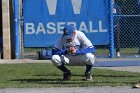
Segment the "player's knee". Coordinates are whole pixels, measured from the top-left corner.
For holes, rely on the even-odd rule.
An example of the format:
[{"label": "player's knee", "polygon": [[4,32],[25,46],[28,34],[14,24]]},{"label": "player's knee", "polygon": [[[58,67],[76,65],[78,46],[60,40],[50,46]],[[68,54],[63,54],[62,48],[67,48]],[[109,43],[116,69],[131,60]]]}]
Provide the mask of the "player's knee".
[{"label": "player's knee", "polygon": [[52,63],[57,67],[62,65],[61,59],[59,55],[53,55],[51,59]]},{"label": "player's knee", "polygon": [[88,53],[84,56],[86,56],[86,64],[89,65],[93,65],[95,61],[95,58],[93,54],[92,53]]}]

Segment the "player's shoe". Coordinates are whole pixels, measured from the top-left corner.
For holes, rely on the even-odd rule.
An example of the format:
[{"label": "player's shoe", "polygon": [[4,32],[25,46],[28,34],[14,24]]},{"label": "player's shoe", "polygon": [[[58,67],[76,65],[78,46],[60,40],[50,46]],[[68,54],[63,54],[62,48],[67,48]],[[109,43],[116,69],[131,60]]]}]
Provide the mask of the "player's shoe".
[{"label": "player's shoe", "polygon": [[70,69],[68,72],[64,72],[63,79],[64,80],[70,80],[72,75],[71,74]]},{"label": "player's shoe", "polygon": [[119,58],[121,57],[120,52],[116,52],[116,57]]},{"label": "player's shoe", "polygon": [[137,55],[134,56],[137,58],[139,58],[140,56],[140,48]]},{"label": "player's shoe", "polygon": [[93,81],[91,73],[85,73],[86,80],[89,81]]},{"label": "player's shoe", "polygon": [[134,84],[133,88],[140,88],[140,83],[136,83],[138,84]]}]

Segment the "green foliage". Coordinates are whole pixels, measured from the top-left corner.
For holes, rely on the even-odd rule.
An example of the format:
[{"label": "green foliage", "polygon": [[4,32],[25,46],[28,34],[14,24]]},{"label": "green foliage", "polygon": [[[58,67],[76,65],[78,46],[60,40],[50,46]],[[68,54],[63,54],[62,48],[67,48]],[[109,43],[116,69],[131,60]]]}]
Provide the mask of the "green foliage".
[{"label": "green foliage", "polygon": [[7,64],[3,64],[1,65],[0,66],[0,88],[33,88],[58,87],[84,87],[103,86],[132,86],[132,85],[140,80],[140,73],[134,73],[117,71],[107,70],[102,69],[98,69],[94,68],[92,72],[93,74],[93,81],[89,82],[90,81],[85,81],[84,73],[85,67],[83,66],[70,66],[69,68],[71,69],[72,75],[73,75],[71,80],[69,81],[63,81],[62,79],[63,75],[64,74],[51,64]]}]

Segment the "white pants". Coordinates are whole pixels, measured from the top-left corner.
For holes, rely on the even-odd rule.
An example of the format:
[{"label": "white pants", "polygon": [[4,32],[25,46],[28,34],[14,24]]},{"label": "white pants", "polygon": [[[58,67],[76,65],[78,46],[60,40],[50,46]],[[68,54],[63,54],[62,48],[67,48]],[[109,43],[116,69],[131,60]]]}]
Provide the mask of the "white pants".
[{"label": "white pants", "polygon": [[83,55],[75,55],[77,56],[69,55],[60,55],[62,56],[58,55],[53,55],[51,60],[53,64],[57,67],[62,65],[63,64],[74,66],[78,66],[87,65],[85,64],[89,65],[93,65],[95,60],[95,58],[93,54],[91,53],[87,53]]}]

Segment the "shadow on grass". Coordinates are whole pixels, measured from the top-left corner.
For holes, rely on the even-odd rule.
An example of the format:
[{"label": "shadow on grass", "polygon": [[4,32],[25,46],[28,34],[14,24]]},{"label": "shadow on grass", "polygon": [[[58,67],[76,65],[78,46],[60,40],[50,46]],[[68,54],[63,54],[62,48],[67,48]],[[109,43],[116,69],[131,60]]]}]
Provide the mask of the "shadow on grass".
[{"label": "shadow on grass", "polygon": [[[62,79],[63,75],[58,74],[52,75],[54,74],[47,74],[45,75],[33,75],[33,77],[32,78],[24,79],[12,79],[9,81],[16,81],[22,83],[35,83],[50,84],[76,84],[74,83],[79,84],[75,82],[78,80],[79,81],[83,81],[85,80],[81,78],[85,75],[72,75],[72,78],[77,78],[78,76],[78,79],[73,79],[69,81],[65,81]],[[36,78],[38,79],[35,79]]]},{"label": "shadow on grass", "polygon": [[121,78],[123,78],[130,77],[128,78],[137,77],[139,76],[129,75],[93,75],[93,77],[114,77],[117,78],[115,77]]},{"label": "shadow on grass", "polygon": [[88,82],[82,79],[80,79],[80,81],[71,80],[67,81],[65,81],[61,79],[14,79],[9,81],[17,81],[21,83],[34,83],[38,84],[36,83],[41,84],[81,84],[83,82]]},{"label": "shadow on grass", "polygon": [[[59,74],[52,75],[52,74],[41,75],[37,74],[39,75],[33,75],[32,79],[31,77],[26,79],[12,79],[9,81],[13,81],[22,83],[26,84],[27,83],[35,84],[33,83],[38,84],[58,84],[62,85],[60,84],[69,85],[77,85],[81,86],[79,85],[84,86],[82,85],[87,86],[85,85],[90,86],[100,86],[109,85],[113,86],[120,85],[118,86],[125,85],[131,85],[135,83],[135,81],[129,81],[128,77],[129,78],[136,77],[138,76],[126,75],[128,76],[124,75],[100,75],[102,74],[95,75],[97,74],[93,75],[93,81],[84,81],[86,80],[82,78],[85,78],[84,75],[80,75],[78,73],[78,75],[76,74],[72,75],[72,79],[70,81],[66,81],[62,80],[63,75]],[[120,80],[117,80],[117,78],[124,78],[124,81]],[[110,78],[110,79],[108,78],[109,76]],[[125,79],[126,77],[126,81]]]},{"label": "shadow on grass", "polygon": [[58,85],[62,85],[65,86],[63,85],[74,87],[75,86],[79,86],[80,88],[80,86],[84,87],[93,86],[129,86],[135,84],[135,82],[125,81],[127,82],[123,81],[99,81],[95,80],[91,81],[86,81],[82,79],[81,79],[78,81],[72,80],[68,81],[64,81],[61,79],[14,79],[9,81],[17,81],[24,84],[28,83],[31,84],[53,84],[54,86]]},{"label": "shadow on grass", "polygon": [[40,82],[44,82],[45,83],[49,81],[53,82],[56,81],[60,81],[61,83],[62,79],[14,79],[9,81],[20,81],[22,83],[33,83],[34,82],[35,83]]},{"label": "shadow on grass", "polygon": [[[134,77],[138,77],[138,75],[119,75],[105,74],[94,74],[91,76],[96,77],[113,77],[117,78],[115,77],[122,78],[120,77],[124,78],[129,77],[130,78]],[[35,76],[39,76],[37,77],[46,76],[54,77],[59,76],[57,77],[61,76],[60,77],[64,75],[62,74],[45,74],[47,75],[43,74],[40,74],[36,75],[32,75]],[[84,73],[83,75],[81,74],[72,74],[72,76],[77,77],[85,77]]]},{"label": "shadow on grass", "polygon": [[[63,76],[63,74],[53,74],[55,75],[51,74],[45,74],[47,75],[43,74],[44,75],[40,74],[38,75],[33,75],[36,76]],[[72,76],[76,76],[83,77],[85,76],[83,75],[72,74]]]}]

